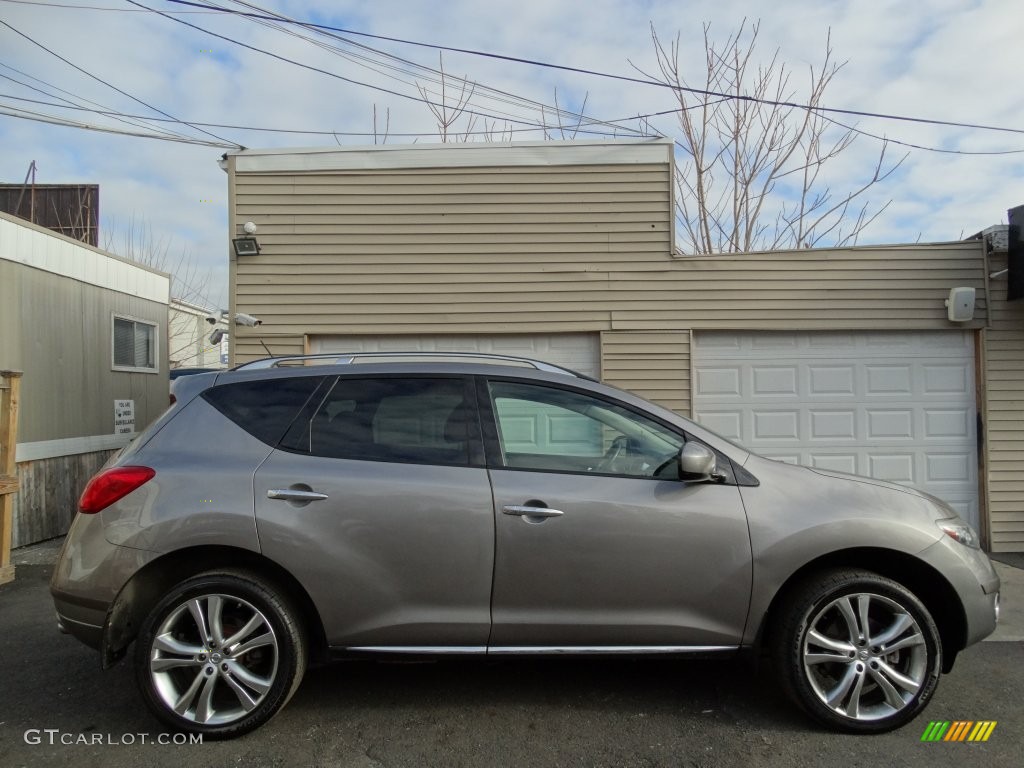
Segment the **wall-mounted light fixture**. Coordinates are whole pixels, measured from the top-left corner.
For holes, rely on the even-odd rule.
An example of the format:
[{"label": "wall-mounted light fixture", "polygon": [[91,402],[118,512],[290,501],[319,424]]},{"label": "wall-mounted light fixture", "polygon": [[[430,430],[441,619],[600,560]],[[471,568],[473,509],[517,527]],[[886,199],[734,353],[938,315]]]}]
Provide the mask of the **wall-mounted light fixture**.
[{"label": "wall-mounted light fixture", "polygon": [[261,249],[255,237],[240,237],[232,239],[233,248],[236,256],[254,256],[259,254]]}]

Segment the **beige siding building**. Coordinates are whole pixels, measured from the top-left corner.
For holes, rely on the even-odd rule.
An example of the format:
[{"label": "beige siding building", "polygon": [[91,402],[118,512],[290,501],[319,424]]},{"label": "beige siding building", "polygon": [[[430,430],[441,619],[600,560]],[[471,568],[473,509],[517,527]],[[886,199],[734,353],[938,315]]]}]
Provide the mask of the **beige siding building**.
[{"label": "beige siding building", "polygon": [[218,319],[216,323],[209,323],[208,318],[219,318],[219,311],[191,303],[181,299],[172,298],[169,307],[167,356],[169,369],[190,368],[226,368],[226,360],[222,361],[227,348],[226,334],[222,342],[213,343],[210,339],[210,334],[214,329],[227,327]]},{"label": "beige siding building", "polygon": [[0,213],[0,369],[22,370],[16,457],[20,488],[14,497],[14,547],[65,534],[76,511],[78,498],[88,480],[116,450],[124,446],[168,406],[169,386],[166,359],[169,277],[21,219]]},{"label": "beige siding building", "polygon": [[[673,248],[672,144],[656,141],[453,145],[274,151],[246,150],[226,156],[232,238],[253,222],[261,253],[231,258],[230,310],[259,317],[261,326],[235,329],[233,363],[273,354],[381,349],[463,349],[525,354],[560,363],[623,386],[704,423],[768,456],[908,482],[943,497],[981,528],[994,550],[1024,549],[1024,455],[1019,375],[1024,363],[1024,309],[1005,301],[1005,283],[987,277],[1000,263],[982,241],[694,257],[681,255]],[[944,302],[954,286],[976,289],[974,319],[951,323]]]}]

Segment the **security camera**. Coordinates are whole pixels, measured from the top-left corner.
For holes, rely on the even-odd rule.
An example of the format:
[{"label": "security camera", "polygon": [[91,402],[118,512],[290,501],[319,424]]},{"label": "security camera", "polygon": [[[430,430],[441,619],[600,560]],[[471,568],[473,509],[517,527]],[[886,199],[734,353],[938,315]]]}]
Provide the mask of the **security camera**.
[{"label": "security camera", "polygon": [[212,325],[216,325],[220,320],[219,315],[207,315],[205,318],[206,322]]},{"label": "security camera", "polygon": [[215,345],[220,343],[226,334],[226,332],[222,329],[216,329],[209,335],[208,340],[210,344]]},{"label": "security camera", "polygon": [[234,316],[234,320],[237,325],[252,327],[262,324],[262,320],[250,315],[242,313],[236,313]]}]

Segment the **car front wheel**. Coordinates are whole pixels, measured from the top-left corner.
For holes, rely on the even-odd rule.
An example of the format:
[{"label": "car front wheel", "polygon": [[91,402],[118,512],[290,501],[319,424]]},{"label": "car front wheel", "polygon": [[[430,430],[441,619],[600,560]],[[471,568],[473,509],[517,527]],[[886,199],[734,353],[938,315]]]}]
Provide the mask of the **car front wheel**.
[{"label": "car front wheel", "polygon": [[227,738],[244,734],[262,725],[285,705],[301,681],[306,665],[306,643],[300,618],[283,593],[253,573],[226,570],[197,575],[176,585],[154,608],[143,625],[136,643],[135,662],[136,679],[147,705],[160,720],[175,730],[196,733],[213,738]]},{"label": "car front wheel", "polygon": [[926,607],[912,592],[897,582],[873,573],[850,568],[819,573],[804,582],[786,599],[775,634],[775,662],[786,692],[811,716],[827,726],[853,732],[885,732],[904,725],[920,713],[935,692],[942,664],[940,637],[936,626]]}]

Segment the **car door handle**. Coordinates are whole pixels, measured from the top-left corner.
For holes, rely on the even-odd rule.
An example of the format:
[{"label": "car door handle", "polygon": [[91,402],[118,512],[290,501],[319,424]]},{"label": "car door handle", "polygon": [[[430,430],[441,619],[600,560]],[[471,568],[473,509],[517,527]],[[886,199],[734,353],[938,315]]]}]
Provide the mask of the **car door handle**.
[{"label": "car door handle", "polygon": [[526,517],[531,518],[545,518],[562,516],[564,513],[560,510],[545,507],[514,505],[503,506],[503,513],[509,515]]},{"label": "car door handle", "polygon": [[271,499],[302,502],[318,501],[327,499],[328,495],[310,490],[290,489],[271,489],[267,491],[267,498]]}]

